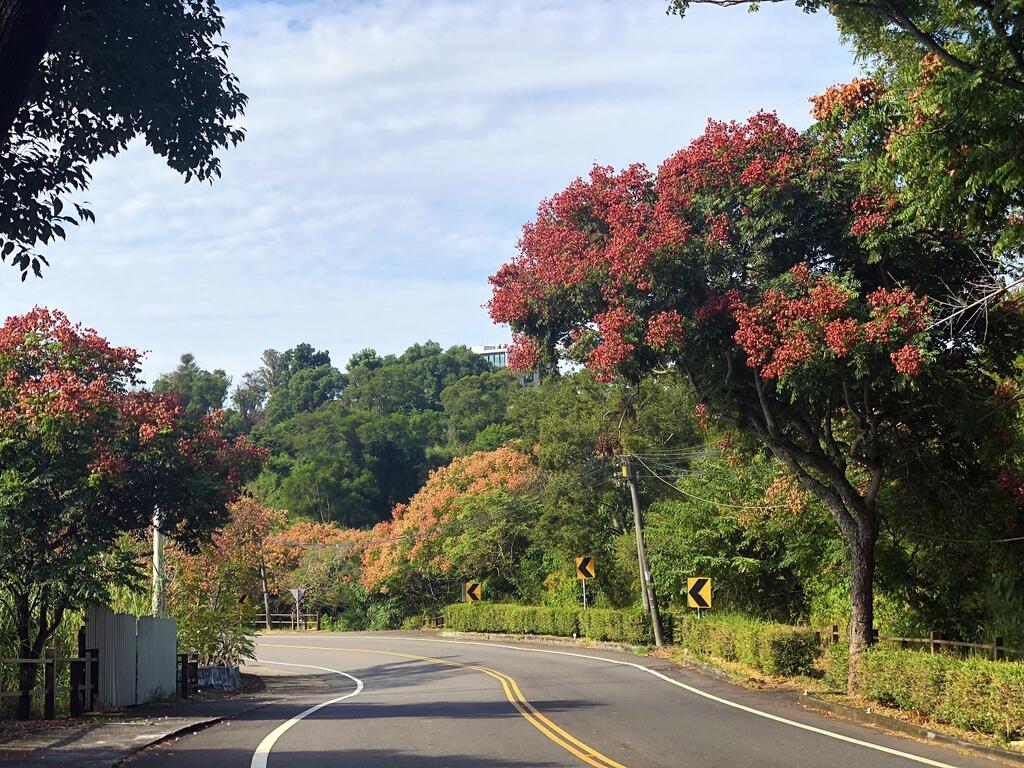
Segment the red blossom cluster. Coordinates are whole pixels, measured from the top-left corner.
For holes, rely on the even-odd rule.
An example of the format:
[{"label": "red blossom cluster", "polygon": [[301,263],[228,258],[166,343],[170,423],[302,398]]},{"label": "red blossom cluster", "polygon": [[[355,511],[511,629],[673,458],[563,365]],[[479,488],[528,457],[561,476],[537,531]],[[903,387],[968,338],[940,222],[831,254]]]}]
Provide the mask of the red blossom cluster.
[{"label": "red blossom cluster", "polygon": [[699,427],[706,430],[711,428],[711,424],[709,416],[709,410],[706,403],[698,403],[695,407],[695,415]]},{"label": "red blossom cluster", "polygon": [[626,340],[626,335],[637,320],[635,316],[622,307],[616,307],[595,316],[595,321],[602,338],[601,343],[588,355],[588,365],[595,373],[595,377],[600,381],[609,381],[613,376],[616,368],[631,357],[635,348],[634,344]]},{"label": "red blossom cluster", "polygon": [[864,343],[889,353],[889,358],[899,374],[918,375],[923,367],[923,356],[911,340],[926,329],[928,320],[927,299],[902,288],[875,290],[866,297],[870,313],[869,319],[862,324],[852,315],[856,293],[828,277],[813,282],[803,269],[793,271],[795,292],[775,288],[766,290],[757,304],[735,302],[731,308],[738,327],[733,338],[747,355],[747,362],[766,378],[781,379],[801,364],[825,353],[826,349],[839,358],[847,358],[858,344]]},{"label": "red blossom cluster", "polygon": [[152,461],[168,466],[187,462],[222,473],[227,482],[222,489],[230,496],[236,494],[242,471],[262,459],[266,452],[242,438],[230,444],[222,434],[217,416],[198,424],[188,422],[176,397],[161,396],[137,389],[141,355],[133,349],[112,346],[94,331],[72,323],[63,312],[38,307],[26,314],[8,318],[0,328],[0,428],[13,437],[54,440],[66,445],[82,443],[90,473],[119,487],[133,466],[145,460],[141,453],[153,450]]},{"label": "red blossom cluster", "polygon": [[897,201],[892,198],[882,201],[879,197],[869,196],[864,196],[853,202],[853,211],[856,215],[850,229],[851,233],[858,237],[864,237],[887,226],[890,222],[892,213],[897,206]]},{"label": "red blossom cluster", "polygon": [[884,344],[894,340],[909,337],[922,332],[927,328],[930,319],[927,297],[919,297],[911,291],[901,288],[890,289],[880,288],[867,295],[867,301],[870,308],[871,319],[865,326],[864,331],[867,342]]},{"label": "red blossom cluster", "polygon": [[890,358],[897,372],[910,375],[919,375],[923,366],[923,359],[918,349],[911,344],[907,344],[890,354]]},{"label": "red blossom cluster", "polygon": [[646,336],[647,343],[652,347],[658,349],[663,349],[671,344],[682,342],[684,335],[683,317],[675,309],[654,314],[648,322],[648,328]]},{"label": "red blossom cluster", "polygon": [[[734,339],[747,355],[749,365],[758,369],[765,378],[780,379],[794,368],[816,354],[816,339],[823,338],[827,341],[826,329],[846,313],[853,297],[849,290],[826,278],[820,280],[805,293],[793,296],[779,288],[766,290],[757,304],[751,305],[739,302],[732,308],[737,324]],[[797,280],[806,281],[807,276],[801,271],[797,273]]]},{"label": "red blossom cluster", "polygon": [[498,322],[514,323],[527,317],[533,302],[539,302],[555,290],[569,288],[596,274],[609,278],[612,285],[648,286],[647,265],[658,250],[688,238],[688,228],[685,222],[671,215],[667,207],[654,202],[654,178],[643,165],[635,164],[618,173],[606,166],[594,166],[588,180],[578,179],[562,192],[541,203],[535,222],[525,224],[518,247],[519,256],[513,263],[505,265],[490,279],[495,291],[488,308]]},{"label": "red blossom cluster", "polygon": [[515,334],[508,351],[508,367],[514,371],[527,372],[535,370],[539,363],[540,357],[538,346],[536,341],[522,334]]},{"label": "red blossom cluster", "polygon": [[811,115],[814,119],[820,121],[829,119],[837,114],[847,118],[855,112],[873,104],[884,95],[885,89],[883,85],[870,78],[856,78],[849,83],[830,86],[824,93],[809,98],[812,105]]},{"label": "red blossom cluster", "polygon": [[784,185],[802,167],[804,160],[803,140],[798,132],[782,123],[776,114],[760,111],[744,123],[709,120],[704,133],[689,145],[666,160],[659,168],[656,186],[660,203],[666,204],[671,211],[687,208],[694,193],[719,186],[727,179],[736,179],[746,187]]}]

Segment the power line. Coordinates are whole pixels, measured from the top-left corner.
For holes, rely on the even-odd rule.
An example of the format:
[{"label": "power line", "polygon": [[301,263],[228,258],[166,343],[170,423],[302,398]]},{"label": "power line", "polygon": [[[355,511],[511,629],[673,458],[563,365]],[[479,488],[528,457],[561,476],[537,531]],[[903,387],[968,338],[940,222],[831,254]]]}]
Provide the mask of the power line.
[{"label": "power line", "polygon": [[747,510],[780,509],[785,509],[788,505],[759,504],[761,505],[740,505],[716,501],[698,496],[689,492],[683,490],[673,483],[660,476],[638,456],[631,454],[631,457],[635,459],[650,472],[652,477],[658,480],[679,493],[695,500],[714,506],[736,509]]}]

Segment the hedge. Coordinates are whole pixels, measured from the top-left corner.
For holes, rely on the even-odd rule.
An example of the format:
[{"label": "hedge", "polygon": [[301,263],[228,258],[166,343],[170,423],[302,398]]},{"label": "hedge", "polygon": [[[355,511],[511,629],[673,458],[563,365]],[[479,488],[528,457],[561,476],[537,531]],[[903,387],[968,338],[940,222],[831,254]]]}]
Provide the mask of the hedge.
[{"label": "hedge", "polygon": [[464,631],[571,636],[578,634],[577,610],[571,609],[504,604],[487,603],[483,604],[456,604],[443,608],[445,627],[456,631]]},{"label": "hedge", "polygon": [[579,629],[581,635],[594,640],[620,642],[636,645],[646,645],[654,642],[650,618],[639,609],[588,609],[580,611],[578,615]]},{"label": "hedge", "polygon": [[[1008,740],[1024,737],[1024,663],[986,660],[978,658],[965,659],[915,650],[893,649],[875,647],[864,652],[858,673],[858,690],[862,696],[885,705],[917,712],[932,719],[968,730],[976,730]],[[844,643],[827,647],[823,660],[827,684],[845,690],[848,665],[848,653]]]},{"label": "hedge", "polygon": [[717,616],[689,617],[677,622],[676,642],[700,655],[716,657],[729,661],[738,661],[770,675],[790,675],[809,674],[819,653],[819,640],[812,629],[771,623],[734,615]]},{"label": "hedge", "polygon": [[[653,633],[648,616],[638,609],[586,609],[556,608],[493,603],[469,604],[449,605],[442,610],[446,628],[450,630],[564,636],[579,636],[599,641],[619,642],[634,645],[653,644]],[[663,620],[666,636],[671,637],[673,618],[666,615]]]}]

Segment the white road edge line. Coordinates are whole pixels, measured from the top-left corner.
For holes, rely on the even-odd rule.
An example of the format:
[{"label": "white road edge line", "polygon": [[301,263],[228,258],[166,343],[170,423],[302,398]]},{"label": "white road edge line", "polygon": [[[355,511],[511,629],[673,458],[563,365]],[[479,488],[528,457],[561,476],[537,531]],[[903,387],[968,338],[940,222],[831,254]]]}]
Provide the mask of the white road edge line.
[{"label": "white road edge line", "polygon": [[363,682],[352,675],[338,670],[311,665],[297,664],[256,659],[256,663],[315,669],[340,675],[348,678],[355,682],[356,686],[355,690],[339,697],[334,698],[311,707],[278,726],[262,740],[255,750],[249,768],[266,768],[270,752],[277,741],[284,733],[301,720],[323,708],[355,696],[363,690]]},{"label": "white road edge line", "polygon": [[[451,640],[401,637],[395,639],[434,643],[487,646],[525,652],[540,653],[575,657],[635,668],[694,694],[719,703],[766,719],[848,743],[899,757],[936,768],[959,768],[956,766],[869,742],[792,720],[722,698],[671,678],[655,670],[636,663],[586,654],[548,649],[530,648],[483,641]],[[382,639],[374,636],[343,636],[336,638],[347,640]],[[305,635],[300,637],[320,640],[318,636]],[[255,764],[251,768],[258,768]]]}]

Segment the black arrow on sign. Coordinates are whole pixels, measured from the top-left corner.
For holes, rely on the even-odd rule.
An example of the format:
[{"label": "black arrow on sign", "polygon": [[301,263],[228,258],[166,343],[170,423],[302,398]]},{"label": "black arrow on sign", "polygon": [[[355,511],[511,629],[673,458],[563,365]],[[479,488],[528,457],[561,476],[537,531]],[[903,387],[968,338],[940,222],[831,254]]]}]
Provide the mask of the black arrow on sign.
[{"label": "black arrow on sign", "polygon": [[592,567],[593,557],[584,556],[581,559],[577,567],[579,574],[585,578],[594,578],[594,574]]},{"label": "black arrow on sign", "polygon": [[697,578],[691,587],[688,591],[689,596],[697,606],[703,608],[710,607],[710,605],[701,593],[708,581],[708,578]]},{"label": "black arrow on sign", "polygon": [[471,601],[480,601],[480,592],[479,594],[480,587],[480,583],[472,583],[467,586],[466,592]]}]

